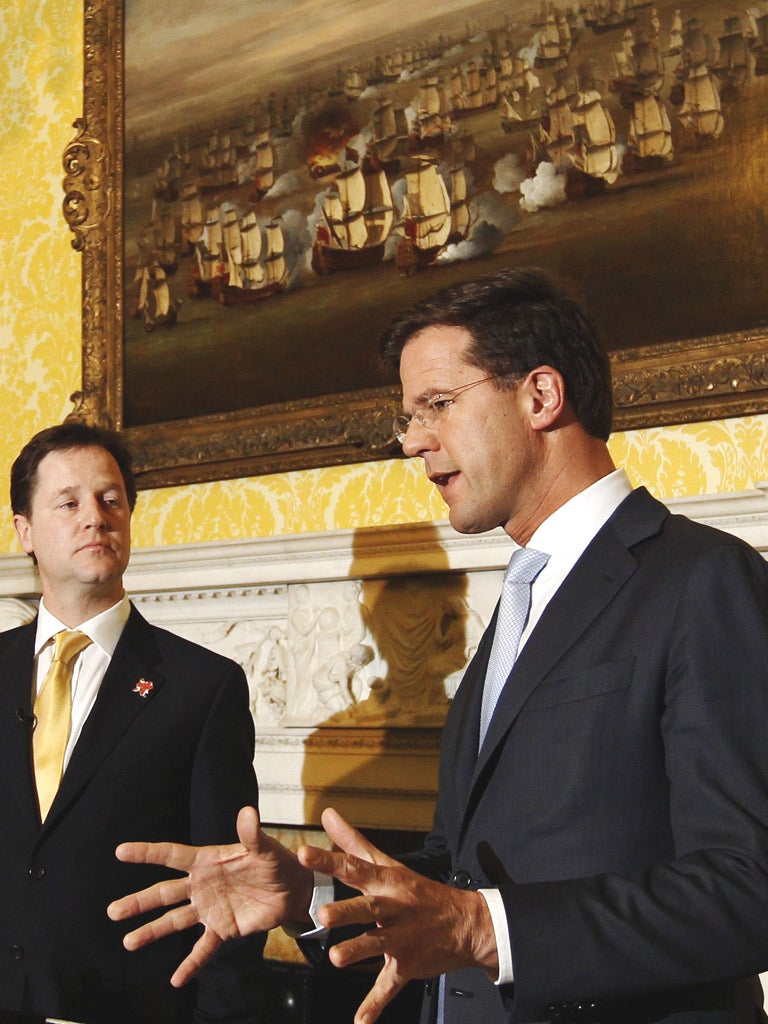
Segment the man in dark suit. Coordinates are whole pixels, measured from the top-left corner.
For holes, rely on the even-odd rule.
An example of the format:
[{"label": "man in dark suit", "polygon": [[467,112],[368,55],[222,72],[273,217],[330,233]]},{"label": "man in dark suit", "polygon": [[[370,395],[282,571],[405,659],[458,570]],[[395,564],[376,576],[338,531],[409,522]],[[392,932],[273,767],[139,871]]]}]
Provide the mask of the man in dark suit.
[{"label": "man in dark suit", "polygon": [[[377,925],[332,946],[329,958],[339,966],[384,953],[385,964],[355,1020],[369,1024],[409,978],[429,978],[424,1020],[463,1024],[539,1021],[595,1021],[604,1024],[750,1024],[765,1019],[757,974],[768,966],[768,567],[758,553],[731,536],[675,515],[615,469],[606,443],[612,422],[609,362],[584,311],[538,273],[508,271],[445,291],[398,316],[384,336],[383,355],[400,369],[405,413],[394,425],[406,456],[420,456],[458,531],[475,534],[501,525],[516,545],[510,564],[535,562],[527,578],[509,585],[526,596],[523,611],[502,600],[452,703],[444,733],[438,804],[433,829],[422,849],[398,863],[383,855],[331,810],[322,818],[338,852],[303,848],[295,860],[261,834],[254,810],[240,811],[238,862],[230,851],[128,846],[121,857],[196,871],[196,877],[129,897],[110,910],[116,918],[193,895],[196,903],[139,928],[127,941],[132,948],[201,919],[207,932],[175,980],[186,980],[221,940],[266,924],[242,886],[281,890],[269,922],[308,919],[308,869],[330,873],[360,894],[325,906],[316,915],[327,928]],[[520,626],[506,654],[495,646]]]},{"label": "man in dark suit", "polygon": [[[173,967],[192,942],[162,944],[136,959],[122,948],[123,929],[108,920],[104,905],[144,878],[134,868],[114,861],[115,842],[148,834],[157,840],[207,843],[233,841],[236,809],[258,798],[253,765],[254,735],[245,677],[238,664],[147,623],[125,596],[122,579],[130,555],[130,521],[137,494],[129,455],[117,435],[76,422],[42,430],[25,447],[11,469],[11,497],[16,531],[22,548],[36,560],[43,595],[38,615],[32,623],[0,634],[0,932],[4,954],[0,959],[0,1009],[102,1024],[176,1024],[196,1022],[256,1022],[259,1018],[262,935],[237,944],[202,972],[194,992],[180,992],[169,984]],[[57,632],[81,631],[86,646],[71,659],[67,716],[54,722],[42,708],[53,648],[50,642]],[[50,725],[62,736],[60,761],[53,787],[44,784],[38,742]]]}]

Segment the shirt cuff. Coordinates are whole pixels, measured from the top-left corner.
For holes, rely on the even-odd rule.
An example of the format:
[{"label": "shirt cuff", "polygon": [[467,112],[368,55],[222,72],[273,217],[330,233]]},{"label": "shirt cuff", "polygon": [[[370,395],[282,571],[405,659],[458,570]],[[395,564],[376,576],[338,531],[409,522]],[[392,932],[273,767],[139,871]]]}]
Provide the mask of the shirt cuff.
[{"label": "shirt cuff", "polygon": [[310,939],[322,939],[327,935],[328,929],[317,921],[317,913],[320,907],[334,901],[335,896],[333,880],[332,876],[318,872],[314,872],[314,885],[312,897],[309,909],[309,915],[314,925],[313,929],[306,929],[304,924],[286,923],[282,926],[284,931],[293,938]]},{"label": "shirt cuff", "polygon": [[499,966],[498,976],[494,983],[498,986],[512,983],[514,979],[511,944],[505,907],[499,889],[479,889],[478,891],[485,900],[491,917],[496,943]]}]

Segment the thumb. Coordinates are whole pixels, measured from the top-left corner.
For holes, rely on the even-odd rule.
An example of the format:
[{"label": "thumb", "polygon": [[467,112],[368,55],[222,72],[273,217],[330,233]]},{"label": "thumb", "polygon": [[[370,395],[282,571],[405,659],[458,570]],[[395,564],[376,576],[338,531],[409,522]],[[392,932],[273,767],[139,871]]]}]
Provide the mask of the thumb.
[{"label": "thumb", "polygon": [[261,834],[259,813],[255,807],[250,806],[246,806],[240,809],[237,819],[237,831],[238,837],[243,846],[252,851],[258,851],[260,844]]},{"label": "thumb", "polygon": [[322,825],[328,836],[335,845],[346,853],[373,864],[392,865],[398,863],[381,851],[369,841],[356,829],[352,826],[333,808],[327,808],[322,812],[321,819]]}]

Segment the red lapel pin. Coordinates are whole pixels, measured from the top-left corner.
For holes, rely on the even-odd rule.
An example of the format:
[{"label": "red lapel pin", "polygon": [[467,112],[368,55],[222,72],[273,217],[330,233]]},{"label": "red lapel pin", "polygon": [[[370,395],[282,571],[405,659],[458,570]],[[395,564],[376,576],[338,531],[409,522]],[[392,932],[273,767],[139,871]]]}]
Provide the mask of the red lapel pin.
[{"label": "red lapel pin", "polygon": [[154,683],[141,678],[135,686],[132,692],[138,693],[142,698],[146,698],[154,688]]}]

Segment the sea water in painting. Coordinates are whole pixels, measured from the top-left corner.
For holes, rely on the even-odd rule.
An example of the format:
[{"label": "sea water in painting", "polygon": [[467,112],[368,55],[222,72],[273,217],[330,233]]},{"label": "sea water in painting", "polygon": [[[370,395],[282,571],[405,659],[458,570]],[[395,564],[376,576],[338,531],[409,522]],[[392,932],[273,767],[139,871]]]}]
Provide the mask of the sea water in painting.
[{"label": "sea water in painting", "polygon": [[125,0],[124,236],[126,425],[133,426],[376,387],[383,383],[376,356],[378,334],[392,313],[442,286],[514,265],[543,267],[565,279],[586,300],[612,349],[747,330],[768,321],[768,2],[764,0],[590,0],[468,3],[458,0],[220,0],[215,4]]}]

